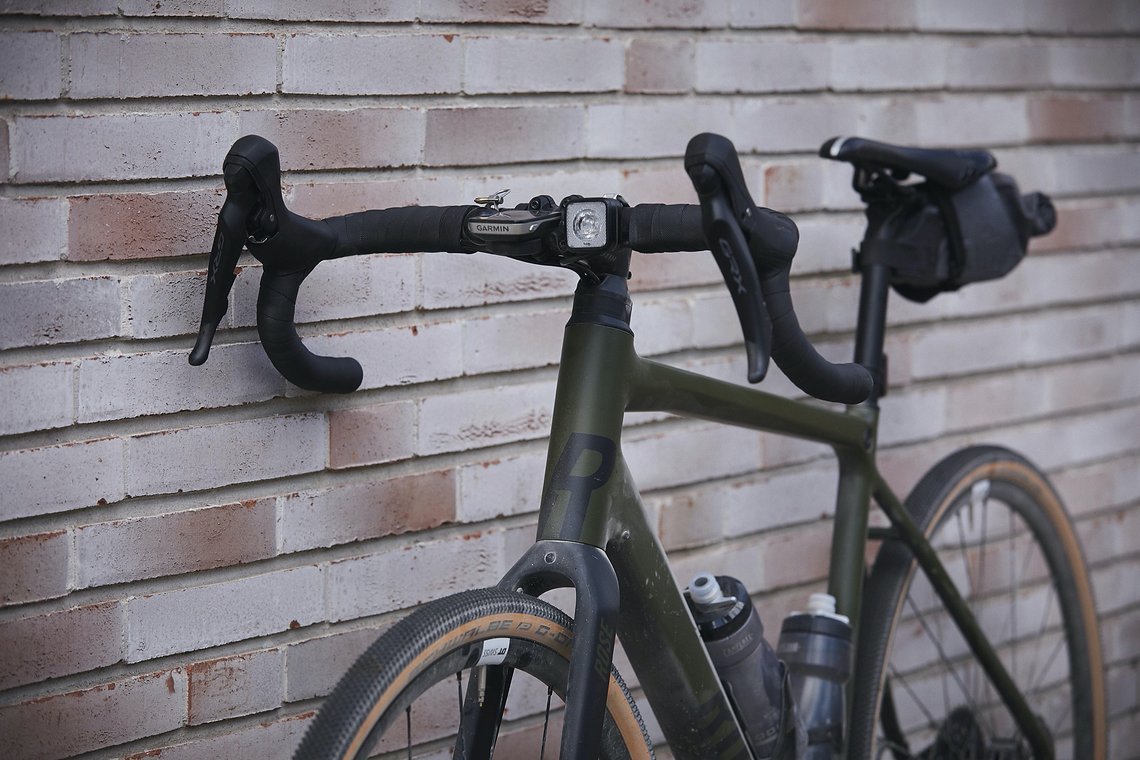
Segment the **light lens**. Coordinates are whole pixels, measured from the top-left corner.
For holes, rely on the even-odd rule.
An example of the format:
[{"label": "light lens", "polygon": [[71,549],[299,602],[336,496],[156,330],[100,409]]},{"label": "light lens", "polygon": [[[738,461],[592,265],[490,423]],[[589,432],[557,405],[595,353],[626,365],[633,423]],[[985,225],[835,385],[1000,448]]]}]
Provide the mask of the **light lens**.
[{"label": "light lens", "polygon": [[591,241],[597,237],[600,232],[604,232],[600,221],[597,214],[593,209],[587,208],[577,213],[573,220],[573,229],[575,234],[581,239],[587,241]]},{"label": "light lens", "polygon": [[571,221],[566,230],[568,248],[603,248],[607,243],[606,206],[603,201],[588,201],[588,202],[568,204],[567,215]]}]

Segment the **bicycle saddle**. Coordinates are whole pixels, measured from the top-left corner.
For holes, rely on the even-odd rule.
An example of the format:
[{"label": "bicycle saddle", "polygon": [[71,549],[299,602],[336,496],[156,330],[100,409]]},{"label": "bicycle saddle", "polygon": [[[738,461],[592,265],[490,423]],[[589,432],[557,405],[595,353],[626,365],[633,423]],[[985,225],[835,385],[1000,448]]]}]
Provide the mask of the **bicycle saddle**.
[{"label": "bicycle saddle", "polygon": [[927,149],[898,146],[856,137],[835,137],[822,144],[819,153],[821,157],[848,162],[858,167],[873,169],[888,169],[894,172],[919,174],[934,183],[950,190],[958,190],[970,184],[994,168],[997,162],[989,152],[980,150]]}]

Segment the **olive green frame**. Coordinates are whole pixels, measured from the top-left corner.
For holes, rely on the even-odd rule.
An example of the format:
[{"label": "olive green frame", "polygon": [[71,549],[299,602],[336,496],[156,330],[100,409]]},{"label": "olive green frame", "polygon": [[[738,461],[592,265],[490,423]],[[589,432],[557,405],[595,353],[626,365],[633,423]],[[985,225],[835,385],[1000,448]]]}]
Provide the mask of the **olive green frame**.
[{"label": "olive green frame", "polygon": [[[625,411],[660,411],[824,443],[833,447],[840,465],[827,590],[836,598],[837,611],[853,620],[857,647],[871,496],[891,522],[890,538],[906,542],[1039,757],[1051,757],[1050,744],[925,537],[880,475],[874,461],[878,412],[874,403],[841,409],[806,400],[794,400],[682,370],[637,356],[631,331],[613,325],[572,318],[566,329],[558,381],[536,544],[548,548],[565,541],[603,549],[616,574],[620,594],[617,633],[674,754],[677,758],[751,757],[653,528],[648,525],[639,494],[621,455],[620,440]],[[559,479],[573,471],[580,482],[594,473],[603,474],[590,484],[587,499],[575,499]],[[602,471],[597,462],[606,453],[569,445],[583,438],[612,443],[612,462]]]}]

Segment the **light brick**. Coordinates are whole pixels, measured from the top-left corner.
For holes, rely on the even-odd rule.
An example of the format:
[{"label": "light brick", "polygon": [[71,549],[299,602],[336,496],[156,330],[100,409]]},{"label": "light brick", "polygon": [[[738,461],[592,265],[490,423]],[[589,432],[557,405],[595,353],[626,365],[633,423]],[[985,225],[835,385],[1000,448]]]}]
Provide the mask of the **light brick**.
[{"label": "light brick", "polygon": [[430,529],[456,520],[456,489],[454,472],[449,469],[292,494],[278,498],[279,552],[287,553]]},{"label": "light brick", "polygon": [[118,601],[79,607],[48,614],[11,619],[0,624],[0,640],[5,641],[5,656],[0,662],[0,690],[111,665],[122,659],[124,631],[122,610]]},{"label": "light brick", "polygon": [[120,500],[125,496],[123,468],[123,441],[115,438],[105,438],[45,447],[11,451],[0,453],[0,481],[6,485],[0,495],[0,522],[17,518],[49,514]]},{"label": "light brick", "polygon": [[575,0],[494,0],[473,4],[465,0],[435,0],[428,4],[421,4],[418,13],[420,20],[427,22],[457,22],[461,23],[488,22],[542,24],[570,24],[579,22],[581,18],[581,3]]},{"label": "light brick", "polygon": [[1123,506],[1133,500],[1140,491],[1140,458],[1135,455],[1124,455],[1105,461],[1068,469],[1050,474],[1051,481],[1060,494],[1070,514],[1077,517],[1099,509]]},{"label": "light brick", "polygon": [[1133,41],[1098,40],[1092,41],[1065,40],[1054,43],[1050,48],[1050,77],[1053,83],[1060,86],[1089,87],[1134,86],[1140,73],[1140,56]]},{"label": "light brick", "polygon": [[567,295],[573,292],[577,277],[567,270],[545,267],[537,267],[502,257],[484,256],[458,256],[428,255],[421,259],[421,277],[423,284],[422,306],[427,309],[475,306],[498,302],[519,301]]},{"label": "light brick", "polygon": [[687,92],[692,89],[695,77],[695,44],[691,39],[667,38],[636,38],[630,41],[626,53],[626,75],[625,88],[626,92],[659,94]]},{"label": "light brick", "polygon": [[382,634],[383,629],[363,628],[355,630],[312,639],[289,645],[285,650],[286,668],[288,674],[285,698],[289,703],[324,696],[331,692],[339,679],[365,650]]},{"label": "light brick", "polygon": [[[6,231],[0,242],[0,265],[18,264],[57,260],[62,259],[67,248],[67,203],[61,199],[53,198],[0,198],[0,227]],[[0,139],[0,150],[6,147]]]},{"label": "light brick", "polygon": [[735,107],[736,123],[742,126],[735,140],[738,151],[771,153],[794,151],[816,152],[821,144],[839,131],[869,135],[888,142],[915,143],[915,103],[913,98],[860,98],[782,97],[738,100]]},{"label": "light brick", "polygon": [[[195,334],[198,330],[206,286],[206,270],[149,275],[141,275],[125,278],[127,318],[130,334],[136,338],[148,338]],[[218,326],[223,330],[232,326],[233,309],[229,309]]]},{"label": "light brick", "polygon": [[59,36],[51,32],[2,32],[0,36],[0,79],[0,100],[41,100],[59,98],[62,92],[61,65],[61,45]]},{"label": "light brick", "polygon": [[1118,33],[1124,30],[1135,31],[1137,18],[1134,4],[1126,1],[1116,0],[1089,0],[1089,2],[1075,5],[1064,0],[1047,0],[1033,3],[1029,6],[1032,12],[1025,14],[1029,31],[1065,32],[1103,32]]},{"label": "light brick", "polygon": [[281,649],[267,649],[195,663],[187,667],[188,688],[188,725],[196,725],[261,712],[279,707],[282,701],[285,657]]},{"label": "light brick", "polygon": [[69,426],[75,418],[73,394],[73,384],[75,365],[67,362],[51,362],[34,365],[0,368],[0,398],[5,399],[5,409],[0,418],[0,436]]},{"label": "light brick", "polygon": [[37,758],[67,757],[174,730],[184,723],[186,716],[186,674],[179,668],[124,679],[91,688],[34,699],[0,708],[0,733],[6,737],[6,749],[16,757]]},{"label": "light brick", "polygon": [[835,3],[824,0],[796,0],[798,28],[843,29],[911,29],[915,23],[916,9],[912,0],[855,0],[851,2]]},{"label": "light brick", "polygon": [[579,106],[536,106],[431,109],[427,115],[424,163],[428,165],[471,165],[546,161],[581,157],[584,150],[582,133],[586,110]]},{"label": "light brick", "polygon": [[418,383],[458,376],[462,371],[461,324],[454,322],[399,327],[369,331],[360,331],[339,336],[317,337],[305,340],[310,349],[319,354],[356,357],[361,363],[364,371],[363,389]]},{"label": "light brick", "polygon": [[273,21],[286,20],[307,22],[312,21],[347,21],[356,22],[369,21],[394,22],[415,20],[417,3],[413,0],[375,0],[363,3],[352,0],[317,0],[307,3],[304,7],[281,4],[275,0],[225,0],[225,15],[234,18],[268,19]]},{"label": "light brick", "polygon": [[462,44],[454,35],[388,35],[384,36],[312,35],[289,36],[285,42],[282,75],[283,92],[340,95],[418,94],[459,92],[461,83],[463,57]]},{"label": "light brick", "polygon": [[275,555],[275,500],[261,499],[204,508],[86,525],[75,528],[77,571],[76,584],[80,588],[121,583],[141,579],[241,564]]},{"label": "light brick", "polygon": [[[1082,464],[1118,455],[1120,451],[1134,449],[1136,441],[1136,430],[1140,429],[1140,408],[1133,406],[1105,411],[1067,418],[1062,422],[1037,422],[1002,432],[1002,441],[1012,448],[1023,453],[1039,466],[1047,470],[1055,468]],[[992,433],[987,439],[994,440]]]},{"label": "light brick", "polygon": [[118,279],[110,277],[79,278],[20,282],[0,285],[0,321],[6,326],[0,337],[0,349],[35,345],[67,343],[111,337],[120,334],[120,288]]},{"label": "light brick", "polygon": [[[323,261],[306,279],[300,290],[295,318],[298,323],[314,322],[408,311],[415,307],[416,287],[416,257],[406,254],[378,254]],[[252,326],[256,324],[256,307],[263,271],[261,267],[245,267],[234,286],[233,323],[237,326]]]},{"label": "light brick", "polygon": [[170,113],[143,113],[80,115],[70,114],[16,117],[10,127],[12,179],[17,182],[65,182],[142,179],[216,175],[220,162],[236,136],[236,116],[228,113],[185,111]]},{"label": "light brick", "polygon": [[500,531],[486,531],[459,537],[419,542],[391,548],[378,554],[335,561],[328,566],[330,622],[348,620],[412,606],[461,590],[493,585],[503,571],[503,545],[505,534]]},{"label": "light brick", "polygon": [[649,0],[635,5],[630,4],[585,3],[585,22],[590,25],[623,28],[664,27],[669,28],[713,28],[726,26],[728,19],[728,4],[707,0]]},{"label": "light brick", "polygon": [[466,374],[477,374],[551,365],[559,363],[562,331],[569,316],[568,309],[533,313],[527,312],[494,317],[484,317],[464,321],[464,368]]},{"label": "light brick", "polygon": [[1135,131],[1128,118],[1128,105],[1126,100],[1118,94],[1108,93],[1078,93],[1054,92],[1050,93],[1032,93],[1027,96],[1027,103],[1030,138],[1037,140],[1067,140],[1100,139],[1113,136],[1125,136]]},{"label": "light brick", "polygon": [[849,189],[851,169],[849,165],[837,162],[810,159],[803,161],[783,161],[763,166],[762,187],[754,189],[754,196],[760,195],[765,206],[787,212],[828,208],[854,208],[859,197]]},{"label": "light brick", "polygon": [[1045,86],[1049,85],[1050,47],[1040,42],[1012,41],[993,41],[981,39],[955,42],[948,45],[948,59],[946,67],[946,82],[953,88],[1006,89]]},{"label": "light brick", "polygon": [[[298,414],[184,428],[133,436],[127,439],[128,491],[134,496],[218,487],[235,483],[269,479],[319,470],[325,465],[327,432],[323,415]],[[210,464],[207,468],[191,466],[187,459],[187,452],[196,452]]]},{"label": "light brick", "polygon": [[620,41],[608,38],[513,37],[507,45],[500,37],[471,37],[465,39],[465,73],[463,89],[467,94],[541,92],[601,92],[621,89],[624,78],[624,51]]},{"label": "light brick", "polygon": [[459,471],[459,496],[458,518],[464,522],[474,522],[504,516],[536,512],[541,498],[545,461],[543,455],[535,454],[462,466]]},{"label": "light brick", "polygon": [[652,356],[681,350],[694,344],[694,316],[692,302],[688,299],[673,298],[654,300],[644,298],[638,301],[632,315],[630,325],[636,337],[637,352],[645,356]]},{"label": "light brick", "polygon": [[697,102],[663,101],[650,104],[636,101],[600,104],[587,106],[586,154],[593,158],[645,158],[665,156],[682,156],[690,138],[696,134],[707,131],[723,133],[730,122],[730,108],[728,103],[722,100],[703,99]]},{"label": "light brick", "polygon": [[122,0],[118,3],[119,11],[125,16],[199,16],[220,17],[225,15],[224,0]]},{"label": "light brick", "polygon": [[763,3],[756,3],[751,0],[730,0],[730,16],[731,26],[735,28],[754,28],[791,27],[795,25],[796,19],[796,0],[769,0]]},{"label": "light brick", "polygon": [[959,325],[922,334],[914,340],[911,371],[914,377],[929,377],[947,374],[954,375],[985,369],[1009,368],[1019,363],[1054,361],[1060,358],[1086,356],[1118,348],[1125,340],[1120,320],[1125,314],[1118,308],[1087,307],[1083,309],[1063,311],[1035,319],[1017,318],[979,324]]},{"label": "light brick", "polygon": [[[915,10],[919,29],[937,31],[965,31],[989,33],[1000,32],[1020,32],[1025,30],[1027,14],[1026,0],[1008,0],[998,3],[981,0],[960,0],[954,3],[945,3],[938,0],[918,0]],[[1040,3],[1034,3],[1034,16],[1039,12]]]},{"label": "light brick", "polygon": [[823,466],[818,465],[728,483],[720,482],[696,487],[660,498],[660,538],[668,550],[739,538],[747,534],[816,519],[834,512],[836,469],[832,461]]},{"label": "light brick", "polygon": [[179,652],[186,652],[305,626],[323,619],[323,576],[321,567],[309,566],[288,569],[219,583],[128,598],[126,602],[127,636],[127,662],[136,662]]},{"label": "light brick", "polygon": [[739,92],[753,93],[819,90],[827,87],[829,63],[835,43],[806,40],[774,40],[754,41],[703,40],[696,43],[696,89],[700,92],[730,93]]},{"label": "light brick", "polygon": [[[73,261],[109,261],[158,258],[209,253],[224,197],[221,189],[154,193],[132,193],[71,196],[69,200],[68,241],[67,259]],[[219,173],[226,148],[220,143],[203,167],[203,174]]]},{"label": "light brick", "polygon": [[542,437],[549,433],[554,395],[554,382],[539,382],[463,392],[426,398],[421,401],[417,453],[423,455],[465,450]]},{"label": "light brick", "polygon": [[101,34],[70,34],[71,76],[69,95],[73,98],[121,98],[202,95],[247,95],[271,93],[277,89],[277,44],[272,35],[231,33],[224,34]]},{"label": "light brick", "polygon": [[0,539],[0,565],[6,569],[0,578],[0,607],[53,598],[65,595],[68,591],[70,537],[64,530]]},{"label": "light brick", "polygon": [[894,40],[875,38],[871,39],[841,40],[826,43],[830,51],[830,83],[836,90],[853,90],[930,89],[944,86],[947,75],[947,45],[940,40],[920,39],[902,39]]},{"label": "light brick", "polygon": [[241,726],[231,731],[203,736],[188,742],[158,747],[128,756],[125,760],[149,760],[159,751],[163,760],[199,760],[205,757],[250,758],[277,758],[290,756],[296,748],[315,715],[315,711],[310,710],[301,713]]},{"label": "light brick", "polygon": [[674,430],[669,434],[655,433],[628,438],[622,443],[623,454],[634,479],[642,491],[675,486],[708,479],[742,474],[757,469],[761,463],[761,434],[747,429],[705,426]]},{"label": "light brick", "polygon": [[9,139],[10,127],[8,121],[4,119],[0,119],[0,176],[7,180],[11,178],[10,163],[10,143]]},{"label": "light brick", "polygon": [[316,109],[245,111],[240,114],[241,133],[261,135],[276,145],[280,153],[282,168],[287,171],[292,170],[413,166],[420,163],[424,141],[425,119],[423,110],[404,108],[359,108],[350,110],[320,110]]},{"label": "light brick", "polygon": [[948,427],[948,409],[958,409],[947,400],[948,390],[941,386],[922,386],[891,393],[882,400],[882,415],[878,436],[879,443],[885,446],[935,437],[945,432]]},{"label": "light brick", "polygon": [[407,177],[396,180],[361,181],[338,181],[334,183],[311,183],[294,185],[287,201],[294,211],[303,215],[316,218],[357,212],[375,208],[385,208],[408,205],[452,205],[463,198],[457,197],[454,180],[437,176]]},{"label": "light brick", "polygon": [[77,0],[65,2],[43,2],[43,0],[6,0],[3,7],[6,13],[42,16],[100,16],[113,15],[117,13],[119,4],[116,0]]},{"label": "light brick", "polygon": [[100,356],[80,361],[79,368],[79,422],[127,418],[259,401],[283,394],[286,383],[272,366],[259,343],[215,345],[206,364],[196,367],[189,364],[186,350]]},{"label": "light brick", "polygon": [[388,462],[412,457],[415,434],[416,408],[413,402],[398,402],[371,406],[330,411],[329,416],[329,467],[336,469]]},{"label": "light brick", "polygon": [[937,146],[986,146],[1024,141],[1029,132],[1025,97],[1018,95],[969,95],[923,100],[915,103],[918,144]]}]

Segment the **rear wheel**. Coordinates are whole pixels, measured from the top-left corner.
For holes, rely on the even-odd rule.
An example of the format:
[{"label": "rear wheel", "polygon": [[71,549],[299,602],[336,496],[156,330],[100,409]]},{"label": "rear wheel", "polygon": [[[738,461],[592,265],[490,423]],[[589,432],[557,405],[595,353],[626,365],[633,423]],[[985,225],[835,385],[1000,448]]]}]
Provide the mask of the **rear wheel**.
[{"label": "rear wheel", "polygon": [[[460,593],[422,606],[377,639],[344,676],[327,699],[294,758],[365,758],[375,756],[398,758],[556,758],[559,753],[561,702],[566,686],[573,631],[570,617],[543,601],[522,594],[490,589]],[[639,713],[616,669],[612,671],[607,699],[601,757],[616,760],[652,760],[653,751]],[[508,698],[493,709],[483,708],[502,684],[508,685]]]},{"label": "rear wheel", "polygon": [[[1016,453],[994,447],[974,447],[954,453],[925,475],[905,504],[929,540],[1015,683],[1054,740],[1056,758],[1105,758],[1106,720],[1101,651],[1089,577],[1075,531],[1056,494],[1041,473]],[[1028,745],[925,576],[902,541],[887,540],[878,554],[865,589],[850,736],[852,757],[917,758],[1029,758]]]}]

